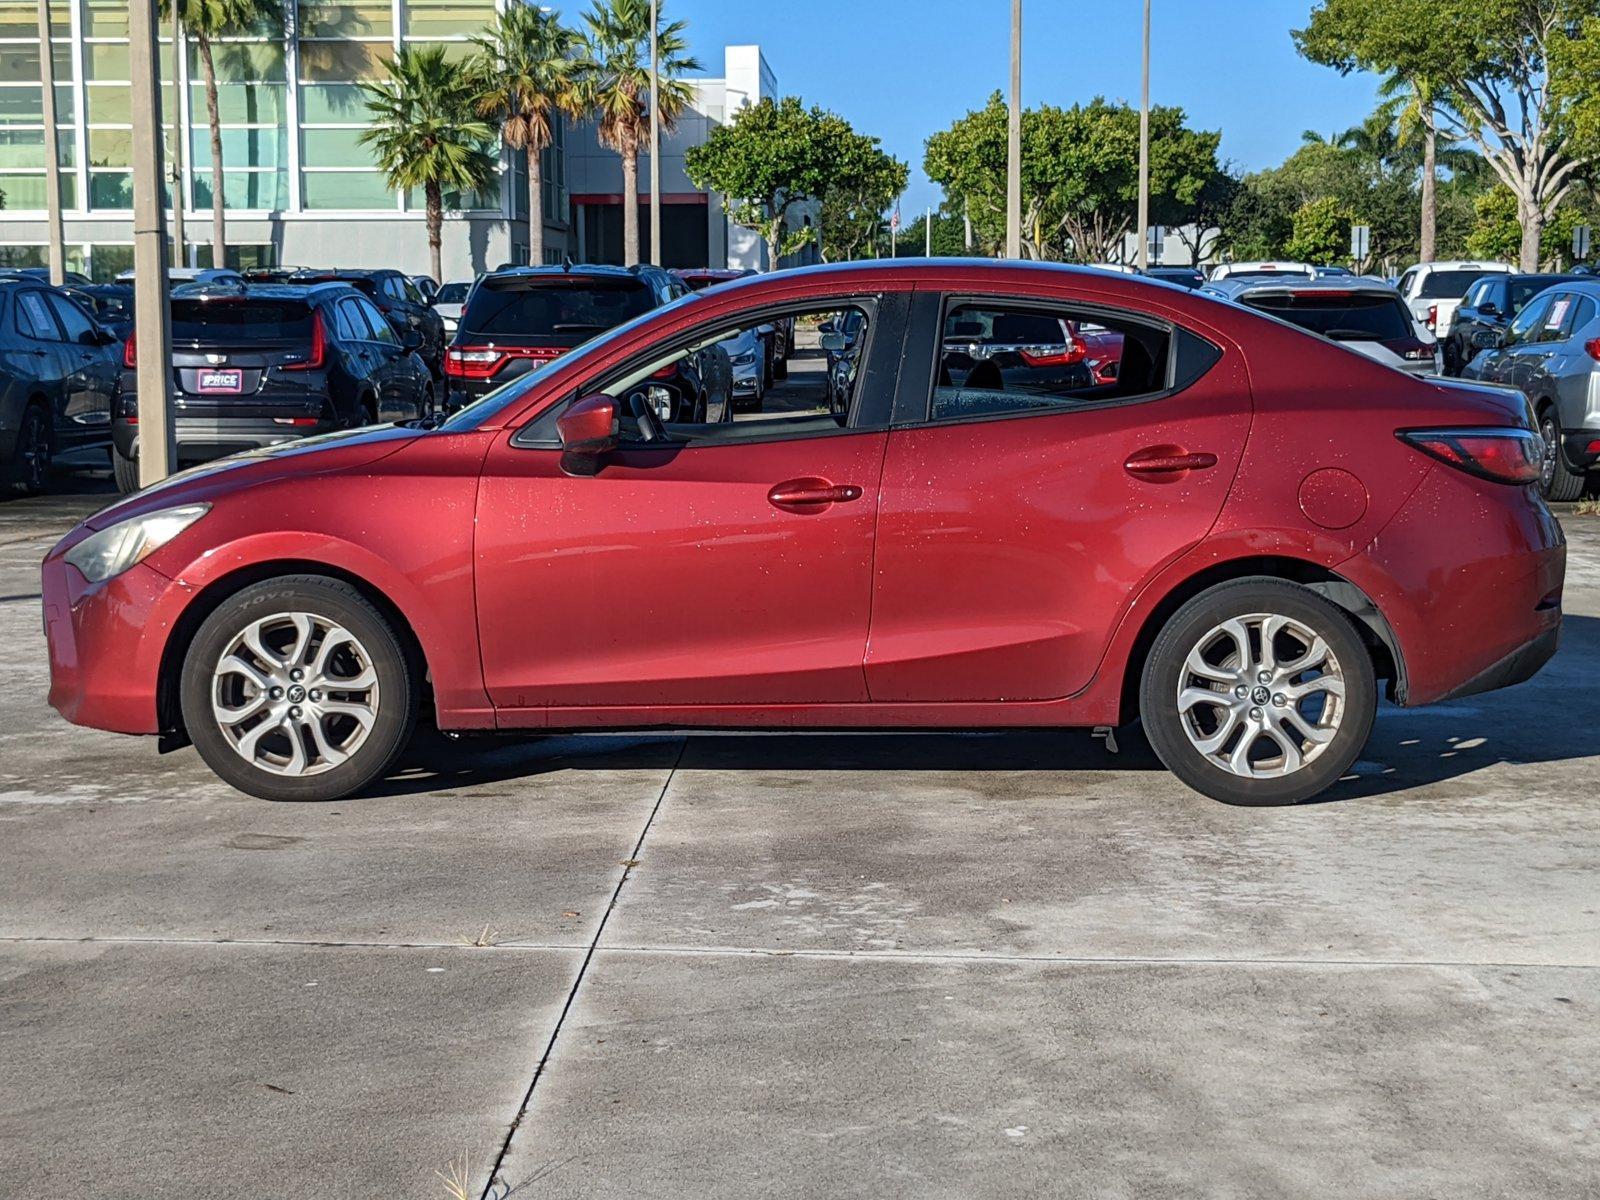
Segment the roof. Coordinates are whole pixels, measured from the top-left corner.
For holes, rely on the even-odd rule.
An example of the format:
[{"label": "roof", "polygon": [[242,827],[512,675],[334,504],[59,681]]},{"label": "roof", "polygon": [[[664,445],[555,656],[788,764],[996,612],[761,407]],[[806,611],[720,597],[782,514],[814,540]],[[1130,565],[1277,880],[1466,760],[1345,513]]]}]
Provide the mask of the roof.
[{"label": "roof", "polygon": [[645,273],[665,272],[665,270],[652,264],[642,264],[635,266],[622,266],[611,264],[570,263],[562,265],[521,266],[501,268],[484,274],[480,279],[503,278],[526,278],[557,277],[569,274],[580,274],[593,277],[633,278]]},{"label": "roof", "polygon": [[1416,264],[1407,270],[1428,272],[1432,271],[1477,270],[1488,272],[1512,272],[1513,268],[1506,263],[1478,260],[1447,260]]},{"label": "roof", "polygon": [[1392,286],[1382,280],[1359,276],[1320,277],[1315,278],[1297,277],[1287,274],[1282,279],[1254,278],[1228,278],[1209,283],[1201,291],[1232,299],[1246,293],[1252,294],[1278,292],[1319,292],[1337,294],[1359,291],[1386,294],[1399,298],[1398,293]]},{"label": "roof", "polygon": [[201,282],[172,289],[171,296],[188,299],[237,299],[242,298],[291,300],[304,301],[309,296],[315,296],[327,292],[344,294],[353,291],[348,285],[334,280],[309,286],[297,286],[279,283],[247,284],[243,286]]}]

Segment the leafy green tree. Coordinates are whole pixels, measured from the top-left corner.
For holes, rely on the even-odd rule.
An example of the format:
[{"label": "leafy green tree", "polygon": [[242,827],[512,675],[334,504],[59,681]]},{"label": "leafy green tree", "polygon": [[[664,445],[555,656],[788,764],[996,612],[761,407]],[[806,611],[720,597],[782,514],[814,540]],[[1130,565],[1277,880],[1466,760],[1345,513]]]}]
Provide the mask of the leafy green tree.
[{"label": "leafy green tree", "polygon": [[[1521,250],[1521,233],[1516,195],[1503,185],[1498,185],[1478,195],[1474,203],[1474,222],[1466,240],[1466,251],[1472,257],[1500,261],[1514,258]],[[1573,231],[1577,225],[1588,223],[1588,217],[1577,204],[1568,203],[1557,209],[1544,226],[1540,250],[1541,263],[1561,267],[1571,258]]]},{"label": "leafy green tree", "polygon": [[[1047,105],[1024,111],[1022,123],[1022,226],[1025,252],[1034,259],[1073,257],[1085,261],[1105,261],[1134,225],[1138,191],[1139,114],[1135,109],[1098,99],[1066,109]],[[966,202],[975,224],[990,234],[1004,223],[1006,144],[1004,103],[996,92],[986,105],[927,140],[924,167],[929,177],[943,186],[948,197]],[[1151,217],[1154,224],[1178,224],[1219,171],[1216,155],[1220,134],[1188,130],[1182,108],[1156,106],[1151,111]]]},{"label": "leafy green tree", "polygon": [[1398,76],[1429,88],[1443,133],[1474,143],[1517,201],[1520,234],[1518,258],[1523,270],[1535,270],[1540,259],[1542,228],[1574,186],[1583,160],[1583,131],[1589,110],[1600,111],[1586,66],[1600,60],[1600,0],[1318,0],[1307,27],[1293,34],[1303,56],[1346,72],[1358,69]]},{"label": "leafy green tree", "polygon": [[485,147],[493,143],[494,127],[477,115],[479,95],[471,76],[446,59],[444,47],[403,48],[385,67],[386,79],[362,85],[372,123],[357,140],[372,148],[390,187],[398,191],[422,188],[433,278],[444,279],[441,262],[443,195],[446,190],[465,193],[481,189],[493,179],[498,164]]},{"label": "leafy green tree", "polygon": [[497,122],[504,144],[526,153],[527,162],[529,262],[538,266],[544,260],[544,231],[542,153],[552,142],[554,122],[562,112],[575,115],[581,110],[577,94],[576,35],[560,24],[559,15],[532,4],[514,3],[498,14],[492,27],[473,39],[479,51],[468,67],[478,93],[477,114]]},{"label": "leafy green tree", "polygon": [[[638,214],[638,158],[649,139],[651,5],[649,0],[597,0],[585,19],[578,92],[580,106],[595,113],[601,142],[620,153],[624,184],[623,213],[624,260],[628,266],[641,262]],[[699,61],[688,55],[684,21],[666,23],[662,4],[657,29],[659,119],[663,131],[671,130],[692,99],[692,85],[681,76],[700,68]],[[661,248],[652,246],[652,254],[659,256]]]},{"label": "leafy green tree", "polygon": [[1326,196],[1302,205],[1293,216],[1291,233],[1285,245],[1285,254],[1290,259],[1319,265],[1332,264],[1347,256],[1351,218],[1336,197]]},{"label": "leafy green tree", "polygon": [[821,200],[824,237],[846,252],[867,245],[883,210],[906,185],[907,167],[881,151],[877,139],[857,134],[843,118],[790,96],[742,107],[703,143],[686,151],[685,168],[695,186],[723,193],[723,209],[733,221],[759,233],[765,244],[770,268],[811,240],[813,229],[789,230],[789,211],[797,204]]},{"label": "leafy green tree", "polygon": [[[246,35],[265,30],[276,32],[284,29],[285,7],[281,0],[177,0],[177,8],[186,36],[193,37],[201,64],[210,136],[213,264],[220,268],[226,264],[226,228],[224,175],[215,50],[216,39]],[[174,0],[161,0],[160,11],[164,17],[170,18]]]}]

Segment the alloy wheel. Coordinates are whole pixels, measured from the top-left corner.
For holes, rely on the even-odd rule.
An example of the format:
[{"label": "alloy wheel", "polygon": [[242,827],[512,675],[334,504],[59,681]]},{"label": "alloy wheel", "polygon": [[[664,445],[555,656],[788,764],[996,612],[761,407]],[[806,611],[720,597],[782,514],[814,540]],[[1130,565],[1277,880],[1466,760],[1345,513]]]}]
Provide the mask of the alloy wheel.
[{"label": "alloy wheel", "polygon": [[19,433],[18,455],[22,465],[23,486],[31,493],[43,490],[48,481],[51,463],[49,436],[44,418],[37,406],[29,409],[22,429]]},{"label": "alloy wheel", "polygon": [[1282,777],[1296,772],[1315,760],[1335,737],[1344,714],[1345,674],[1325,639],[1307,624],[1281,614],[1255,613],[1228,619],[1210,628],[1194,645],[1184,661],[1175,698],[1183,729],[1195,749],[1211,764],[1235,776],[1252,779]]},{"label": "alloy wheel", "polygon": [[1557,464],[1558,447],[1557,442],[1558,436],[1555,424],[1551,417],[1547,416],[1540,420],[1539,431],[1543,445],[1540,472],[1540,490],[1548,495],[1555,480]]},{"label": "alloy wheel", "polygon": [[378,678],[372,656],[351,631],[325,616],[306,612],[280,612],[252,621],[230,641],[216,663],[211,680],[211,709],[229,747],[254,767],[282,776],[310,776],[334,769],[359,750],[374,726],[380,701]]}]

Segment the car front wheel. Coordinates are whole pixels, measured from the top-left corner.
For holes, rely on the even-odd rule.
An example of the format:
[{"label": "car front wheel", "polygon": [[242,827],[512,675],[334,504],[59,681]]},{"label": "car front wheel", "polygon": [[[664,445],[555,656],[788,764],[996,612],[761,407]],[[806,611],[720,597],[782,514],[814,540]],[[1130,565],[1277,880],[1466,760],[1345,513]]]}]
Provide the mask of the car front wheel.
[{"label": "car front wheel", "polygon": [[1282,580],[1255,578],[1220,584],[1187,601],[1167,622],[1152,647],[1141,682],[1140,710],[1147,736],[1162,762],[1190,787],[1214,799],[1236,805],[1289,805],[1317,795],[1346,773],[1367,742],[1376,712],[1376,681],[1370,654],[1350,618],[1340,609],[1308,588]]},{"label": "car front wheel", "polygon": [[250,586],[224,601],[202,624],[185,655],[180,691],[184,725],[203,760],[226,782],[247,793],[270,800],[333,800],[355,793],[383,775],[404,749],[415,721],[419,690],[418,671],[389,621],[351,584],[325,577],[304,575],[278,578]]}]

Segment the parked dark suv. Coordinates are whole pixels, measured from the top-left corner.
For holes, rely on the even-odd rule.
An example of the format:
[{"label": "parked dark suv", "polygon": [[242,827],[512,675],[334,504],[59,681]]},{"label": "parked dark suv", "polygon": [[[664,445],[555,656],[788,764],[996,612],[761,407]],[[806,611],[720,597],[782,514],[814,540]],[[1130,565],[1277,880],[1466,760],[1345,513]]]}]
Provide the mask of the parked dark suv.
[{"label": "parked dark suv", "polygon": [[436,379],[442,375],[444,350],[447,340],[442,319],[430,302],[406,274],[390,269],[338,269],[334,270],[307,270],[296,273],[284,281],[292,284],[344,283],[360,291],[385,315],[397,332],[414,331],[419,335],[418,353]]},{"label": "parked dark suv", "polygon": [[481,278],[472,290],[446,354],[445,367],[449,408],[459,408],[601,333],[653,309],[690,294],[689,288],[671,273],[652,266],[573,265],[564,267],[514,267],[495,271]]},{"label": "parked dark suv", "polygon": [[0,477],[9,489],[28,494],[43,490],[55,458],[94,456],[103,468],[110,415],[119,384],[116,339],[68,296],[31,276],[19,274],[0,280]]},{"label": "parked dark suv", "polygon": [[[433,402],[432,377],[416,352],[417,334],[401,335],[366,297],[342,283],[311,286],[184,287],[171,296],[173,405],[179,461],[197,462],[314,434],[384,421],[416,419],[430,412]],[[130,338],[124,349],[121,399],[113,423],[113,466],[119,488],[128,492],[138,487],[138,439],[135,344]]]},{"label": "parked dark suv", "polygon": [[1483,276],[1469,288],[1457,310],[1448,335],[1443,344],[1443,374],[1460,375],[1463,369],[1478,353],[1482,346],[1475,343],[1475,335],[1481,333],[1502,334],[1530,300],[1551,286],[1560,283],[1589,282],[1593,276],[1548,273],[1528,274],[1495,273]]}]

